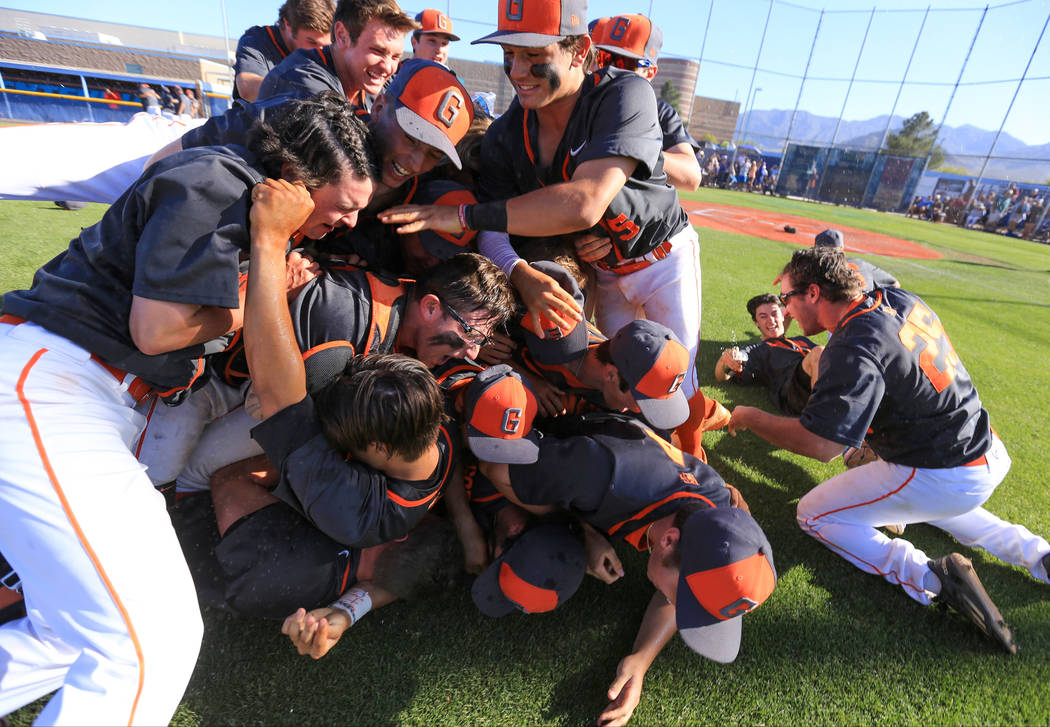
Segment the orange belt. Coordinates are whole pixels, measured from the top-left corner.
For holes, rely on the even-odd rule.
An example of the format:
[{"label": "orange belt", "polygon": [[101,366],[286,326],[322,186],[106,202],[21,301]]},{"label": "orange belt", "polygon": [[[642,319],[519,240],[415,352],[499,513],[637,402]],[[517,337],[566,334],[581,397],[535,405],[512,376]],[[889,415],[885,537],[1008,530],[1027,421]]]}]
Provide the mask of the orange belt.
[{"label": "orange belt", "polygon": [[614,265],[609,265],[600,261],[594,263],[595,266],[607,271],[620,275],[626,275],[646,268],[654,263],[667,257],[671,253],[672,245],[671,240],[666,240],[644,255],[622,261]]},{"label": "orange belt", "polygon": [[[136,404],[140,402],[153,392],[150,386],[136,375],[126,389],[132,397]],[[123,383],[128,376],[127,372],[107,363],[95,354],[91,354],[90,358],[112,375],[119,383]],[[0,324],[19,325],[28,321],[27,319],[4,313],[0,318]]]}]

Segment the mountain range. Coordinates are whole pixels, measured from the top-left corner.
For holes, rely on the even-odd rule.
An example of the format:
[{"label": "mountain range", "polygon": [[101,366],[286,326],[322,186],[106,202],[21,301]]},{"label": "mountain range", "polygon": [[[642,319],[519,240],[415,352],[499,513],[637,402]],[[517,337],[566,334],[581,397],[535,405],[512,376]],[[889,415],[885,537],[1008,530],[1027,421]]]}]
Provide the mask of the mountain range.
[{"label": "mountain range", "polygon": [[[862,150],[877,149],[887,126],[887,114],[864,120],[843,120],[835,134],[837,119],[799,111],[791,125],[792,110],[752,110],[749,119],[738,118],[737,137],[771,150],[782,148],[790,125],[792,140],[797,143],[815,142],[828,144],[835,135],[836,145]],[[1050,144],[1029,145],[1004,132],[999,137],[994,156],[989,161],[983,177],[1043,183],[1050,177]],[[968,125],[952,127],[946,125],[941,130],[938,142],[945,152],[946,160],[943,166],[963,169],[970,174],[977,176],[995,137],[995,132]],[[906,118],[896,115],[889,121],[889,133],[898,132]]]}]

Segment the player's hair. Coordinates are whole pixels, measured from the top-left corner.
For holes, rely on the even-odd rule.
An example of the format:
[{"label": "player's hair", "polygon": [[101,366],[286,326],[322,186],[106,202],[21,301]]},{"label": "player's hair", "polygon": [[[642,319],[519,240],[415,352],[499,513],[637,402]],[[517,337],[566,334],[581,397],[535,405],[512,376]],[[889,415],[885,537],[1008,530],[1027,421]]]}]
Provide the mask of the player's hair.
[{"label": "player's hair", "polygon": [[747,309],[753,321],[756,321],[757,311],[762,305],[773,304],[780,306],[779,298],[772,294],[767,293],[754,296],[746,304]]},{"label": "player's hair", "polygon": [[429,514],[411,529],[403,541],[392,543],[381,551],[376,560],[372,580],[378,586],[402,599],[409,599],[419,596],[443,591],[456,582],[462,569],[462,547],[453,525],[445,519]]},{"label": "player's hair", "polygon": [[[571,54],[575,54],[583,44],[585,39],[589,39],[589,35],[583,34],[577,35],[565,36],[558,41],[558,46]],[[587,56],[584,58],[583,68],[585,72],[592,66],[596,56],[596,49],[592,43]]]},{"label": "player's hair", "polygon": [[863,282],[849,266],[843,251],[833,248],[809,248],[796,251],[781,273],[788,276],[797,291],[813,284],[819,285],[823,297],[832,302],[841,302],[853,300],[863,292]]},{"label": "player's hair", "polygon": [[[615,365],[611,357],[611,343],[608,339],[595,346],[595,353],[599,363]],[[619,388],[621,392],[626,392],[631,389],[630,385],[621,374],[619,377]]]},{"label": "player's hair", "polygon": [[412,291],[411,298],[417,301],[429,293],[437,296],[461,315],[479,312],[486,314],[484,320],[496,327],[508,320],[516,309],[516,301],[507,276],[487,258],[475,253],[459,253],[424,272]]},{"label": "player's hair", "polygon": [[314,396],[315,408],[325,437],[332,446],[341,452],[364,451],[374,441],[392,455],[397,454],[409,461],[417,460],[436,442],[440,425],[445,419],[441,390],[429,370],[417,360],[398,354],[375,354],[352,358],[343,373]]},{"label": "player's hair", "polygon": [[340,22],[345,26],[351,42],[356,44],[363,30],[370,20],[375,20],[400,32],[404,33],[421,28],[420,24],[403,12],[395,0],[339,0],[334,12],[332,23]]},{"label": "player's hair", "polygon": [[584,266],[579,259],[572,241],[578,233],[570,233],[562,235],[545,237],[529,237],[515,238],[514,243],[515,249],[522,258],[530,263],[544,260],[556,263],[564,268],[575,280],[581,291],[586,294],[590,280]]},{"label": "player's hair", "polygon": [[[676,512],[673,521],[673,526],[681,531],[684,527],[686,520],[694,513],[709,506],[702,502],[694,500],[686,500]],[[681,538],[677,544],[667,555],[663,562],[664,567],[680,568],[681,563]]]},{"label": "player's hair", "polygon": [[293,34],[301,29],[331,33],[333,15],[335,8],[334,0],[287,0],[279,9],[279,20],[287,23]]},{"label": "player's hair", "polygon": [[337,181],[348,174],[376,179],[379,173],[378,155],[371,136],[364,124],[355,114],[351,105],[345,97],[333,91],[325,91],[310,99],[289,101],[281,106],[278,112],[255,124],[249,134],[248,146],[258,157],[268,176],[302,182],[311,190]]}]

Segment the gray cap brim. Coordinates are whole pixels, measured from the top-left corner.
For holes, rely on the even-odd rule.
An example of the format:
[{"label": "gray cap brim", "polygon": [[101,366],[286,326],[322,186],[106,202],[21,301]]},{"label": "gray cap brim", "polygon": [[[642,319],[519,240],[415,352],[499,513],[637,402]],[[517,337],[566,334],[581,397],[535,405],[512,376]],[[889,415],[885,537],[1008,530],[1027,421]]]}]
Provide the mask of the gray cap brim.
[{"label": "gray cap brim", "polygon": [[643,398],[637,391],[632,390],[636,402],[646,420],[655,428],[667,430],[674,429],[686,421],[689,416],[689,404],[683,392],[680,389],[666,399]]},{"label": "gray cap brim", "polygon": [[485,462],[508,464],[530,464],[537,461],[539,453],[539,439],[535,431],[531,431],[521,439],[507,440],[500,439],[482,434],[472,427],[468,426],[467,441],[471,450],[478,459]]},{"label": "gray cap brim", "polygon": [[679,632],[687,645],[694,651],[704,657],[720,663],[730,663],[735,660],[739,652],[742,633],[742,618],[738,617],[705,626],[690,628],[679,628]]},{"label": "gray cap brim", "polygon": [[599,44],[594,46],[595,48],[603,50],[613,54],[631,58],[638,60],[641,60],[645,58],[644,56],[633,52],[619,46]]},{"label": "gray cap brim", "polygon": [[471,42],[471,45],[488,43],[492,44],[511,45],[536,48],[543,47],[561,41],[565,36],[549,35],[533,33],[526,33],[511,31],[497,31]]},{"label": "gray cap brim", "polygon": [[401,129],[410,136],[443,152],[455,166],[458,170],[462,168],[461,160],[456,149],[447,136],[442,133],[426,120],[406,106],[400,104],[395,112],[395,116]]}]

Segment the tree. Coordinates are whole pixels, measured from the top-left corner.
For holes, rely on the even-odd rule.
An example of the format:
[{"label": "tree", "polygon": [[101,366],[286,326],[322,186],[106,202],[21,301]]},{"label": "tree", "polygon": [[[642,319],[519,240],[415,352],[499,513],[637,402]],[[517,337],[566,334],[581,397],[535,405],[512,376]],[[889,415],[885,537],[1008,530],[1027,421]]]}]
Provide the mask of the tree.
[{"label": "tree", "polygon": [[701,136],[700,140],[708,143],[713,146],[718,146],[719,142],[718,138],[714,134],[710,132],[706,132]]},{"label": "tree", "polygon": [[886,144],[887,150],[893,153],[910,156],[925,156],[929,154],[929,167],[933,170],[945,162],[945,155],[941,145],[934,145],[936,134],[936,124],[926,110],[915,114],[903,122],[901,129],[896,133],[891,134],[887,137]]},{"label": "tree", "polygon": [[680,100],[680,94],[672,81],[668,79],[662,86],[660,92],[660,97],[675,109],[674,110],[680,115],[678,104]]}]

